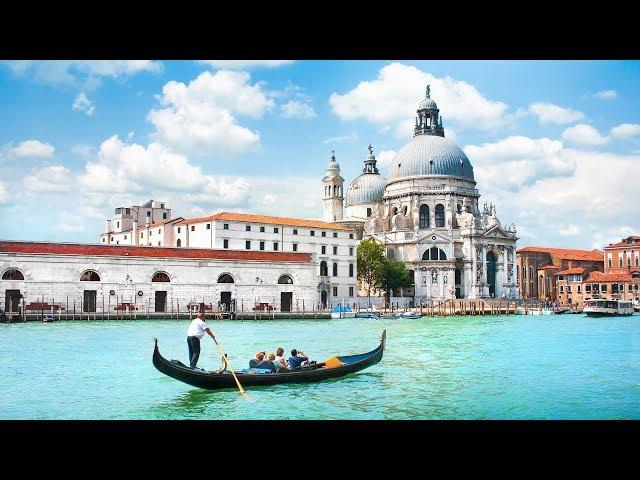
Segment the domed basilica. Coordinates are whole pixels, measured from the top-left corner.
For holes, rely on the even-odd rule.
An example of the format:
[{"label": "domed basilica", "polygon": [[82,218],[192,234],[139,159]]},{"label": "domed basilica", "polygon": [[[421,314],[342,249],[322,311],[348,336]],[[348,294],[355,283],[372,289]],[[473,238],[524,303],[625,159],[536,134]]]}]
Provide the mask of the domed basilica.
[{"label": "domed basilica", "polygon": [[515,225],[503,227],[497,217],[495,206],[485,204],[480,208],[473,167],[462,149],[446,138],[439,110],[427,85],[426,98],[419,104],[412,140],[399,150],[390,166],[388,180],[379,173],[372,147],[368,148],[362,173],[351,183],[343,196],[344,179],[340,176],[340,168],[333,154],[323,179],[324,191],[324,220],[354,227],[363,239],[372,238],[385,245],[387,256],[402,260],[414,274],[416,300],[458,298],[516,298],[518,290],[514,264],[517,237]]}]

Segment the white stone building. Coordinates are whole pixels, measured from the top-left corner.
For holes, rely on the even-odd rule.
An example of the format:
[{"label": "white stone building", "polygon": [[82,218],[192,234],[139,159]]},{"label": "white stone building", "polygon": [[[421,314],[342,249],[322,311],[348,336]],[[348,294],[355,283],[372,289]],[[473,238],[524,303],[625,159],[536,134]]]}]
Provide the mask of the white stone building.
[{"label": "white stone building", "polygon": [[[416,300],[431,299],[503,297],[516,299],[518,290],[515,267],[516,232],[515,225],[505,228],[497,218],[495,206],[485,204],[481,210],[472,166],[465,153],[457,145],[446,138],[438,108],[427,87],[426,97],[419,105],[412,140],[398,151],[391,165],[389,179],[384,179],[377,171],[375,158],[370,147],[363,173],[353,181],[347,190],[344,203],[347,215],[329,209],[330,216],[362,233],[362,238],[372,238],[384,244],[389,257],[401,259],[414,274]],[[333,201],[337,192],[343,191],[338,165],[333,161],[323,181],[325,185],[325,215],[328,207],[327,200]],[[331,197],[327,196],[327,185],[331,185]]]},{"label": "white stone building", "polygon": [[5,298],[3,310],[17,312],[24,298],[26,309],[39,303],[60,305],[67,313],[75,307],[77,312],[109,312],[113,315],[127,306],[134,306],[138,314],[149,312],[187,311],[188,306],[210,305],[212,309],[233,307],[232,301],[238,312],[251,313],[255,306],[262,304],[281,312],[312,309],[317,303],[317,279],[312,260],[313,254],[293,252],[230,251],[188,248],[7,241],[0,241],[0,298]]}]

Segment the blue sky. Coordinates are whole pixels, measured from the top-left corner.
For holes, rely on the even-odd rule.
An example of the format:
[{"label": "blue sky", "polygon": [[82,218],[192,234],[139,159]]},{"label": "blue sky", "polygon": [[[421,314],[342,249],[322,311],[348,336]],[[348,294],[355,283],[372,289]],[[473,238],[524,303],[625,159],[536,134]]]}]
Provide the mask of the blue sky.
[{"label": "blue sky", "polygon": [[142,203],[151,198],[168,202],[175,216],[198,216],[223,209],[314,218],[321,217],[321,179],[333,148],[347,184],[359,174],[368,143],[372,144],[384,174],[394,155],[411,137],[413,119],[427,82],[443,116],[446,135],[465,150],[473,166],[482,201],[494,202],[503,224],[517,223],[520,245],[548,245],[593,249],[640,231],[637,175],[640,152],[640,62],[545,61],[394,61],[126,61],[0,62],[0,239],[95,242],[115,207]]}]

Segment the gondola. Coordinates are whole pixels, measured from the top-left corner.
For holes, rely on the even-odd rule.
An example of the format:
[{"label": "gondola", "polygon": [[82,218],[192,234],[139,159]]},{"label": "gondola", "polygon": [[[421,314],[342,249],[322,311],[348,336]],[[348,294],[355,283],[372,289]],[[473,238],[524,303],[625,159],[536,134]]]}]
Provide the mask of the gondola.
[{"label": "gondola", "polygon": [[[382,334],[379,346],[370,352],[354,355],[332,357],[326,361],[318,364],[301,367],[295,370],[283,372],[262,374],[235,371],[236,376],[243,387],[284,384],[291,383],[310,383],[343,376],[357,372],[377,363],[382,359],[386,336],[386,329]],[[162,373],[175,379],[196,387],[210,390],[229,389],[237,388],[233,375],[227,369],[223,372],[217,371],[205,371],[191,368],[176,360],[168,360],[160,354],[156,338],[152,364]]]}]

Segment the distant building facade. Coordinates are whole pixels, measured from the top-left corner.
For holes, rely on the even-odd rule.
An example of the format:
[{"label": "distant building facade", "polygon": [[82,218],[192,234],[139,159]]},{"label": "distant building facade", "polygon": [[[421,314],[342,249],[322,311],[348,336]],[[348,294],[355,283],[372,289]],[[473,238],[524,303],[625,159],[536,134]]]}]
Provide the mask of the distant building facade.
[{"label": "distant building facade", "polygon": [[[547,300],[553,302],[558,300],[558,289],[557,282],[559,278],[568,275],[582,275],[586,277],[592,271],[604,271],[603,253],[597,250],[582,250],[547,247],[527,246],[517,250],[518,288],[519,294],[522,299],[528,299]],[[567,270],[581,268],[580,273],[576,270],[571,273],[559,273]]]}]

